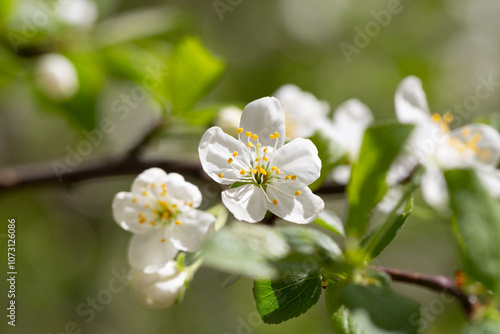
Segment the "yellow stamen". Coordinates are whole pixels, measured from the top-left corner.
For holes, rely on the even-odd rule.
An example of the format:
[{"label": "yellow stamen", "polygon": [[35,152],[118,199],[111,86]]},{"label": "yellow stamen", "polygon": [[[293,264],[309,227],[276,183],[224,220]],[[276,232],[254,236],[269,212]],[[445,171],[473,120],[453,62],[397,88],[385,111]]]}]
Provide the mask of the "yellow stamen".
[{"label": "yellow stamen", "polygon": [[154,184],[151,184],[152,189],[153,188],[156,187],[156,184],[152,183]]},{"label": "yellow stamen", "polygon": [[166,242],[168,240],[165,238],[160,241],[162,242]]},{"label": "yellow stamen", "polygon": [[288,174],[285,178],[285,180],[287,180],[291,179],[291,176],[289,175]]},{"label": "yellow stamen", "polygon": [[272,166],[271,169],[273,171],[277,169],[277,167],[276,166]]},{"label": "yellow stamen", "polygon": [[144,196],[148,195],[147,194],[147,191],[145,191],[141,194]]},{"label": "yellow stamen", "polygon": [[151,206],[149,204],[145,204],[145,208],[149,208]]},{"label": "yellow stamen", "polygon": [[297,176],[296,175],[292,175],[291,178],[292,180],[296,180],[297,178]]},{"label": "yellow stamen", "polygon": [[441,116],[439,114],[435,113],[431,116],[433,122],[437,123],[441,122]]},{"label": "yellow stamen", "polygon": [[267,153],[268,148],[266,148],[268,147],[264,148],[263,152],[266,153]]},{"label": "yellow stamen", "polygon": [[254,134],[252,135],[252,139],[256,141],[257,139],[258,141],[258,135]]},{"label": "yellow stamen", "polygon": [[164,219],[167,219],[169,216],[170,215],[166,212],[165,211],[162,215],[163,220]]},{"label": "yellow stamen", "polygon": [[255,158],[255,162],[258,162],[260,160],[257,158]]},{"label": "yellow stamen", "polygon": [[263,159],[264,161],[268,162],[269,160],[267,156],[264,156]]},{"label": "yellow stamen", "polygon": [[252,136],[252,133],[249,131],[248,130],[245,134],[247,138],[248,136],[248,138]]},{"label": "yellow stamen", "polygon": [[183,223],[179,220],[176,220],[175,223],[176,225],[180,225]]},{"label": "yellow stamen", "polygon": [[155,214],[158,214],[158,211],[155,209],[154,209],[151,211]]},{"label": "yellow stamen", "polygon": [[273,199],[273,205],[277,205],[278,203],[279,202],[275,199]]},{"label": "yellow stamen", "polygon": [[132,200],[133,203],[136,203],[137,202],[137,198],[134,197]]},{"label": "yellow stamen", "polygon": [[139,219],[139,223],[143,224],[144,223],[146,222],[146,218],[144,217],[140,217]]},{"label": "yellow stamen", "polygon": [[275,138],[279,138],[279,133],[278,132],[274,132],[274,136]]},{"label": "yellow stamen", "polygon": [[241,134],[243,132],[243,128],[238,128],[237,131],[238,134]]},{"label": "yellow stamen", "polygon": [[193,207],[193,203],[191,203],[193,202],[189,203],[189,207]]},{"label": "yellow stamen", "polygon": [[252,148],[254,145],[250,142],[246,145],[250,148]]},{"label": "yellow stamen", "polygon": [[271,139],[276,139],[276,138],[272,133],[270,136]]},{"label": "yellow stamen", "polygon": [[172,204],[172,208],[175,208],[173,209],[177,208],[177,204],[173,203],[175,204]]},{"label": "yellow stamen", "polygon": [[449,124],[450,123],[453,121],[453,116],[450,112],[446,112],[443,116],[443,118],[444,122]]},{"label": "yellow stamen", "polygon": [[236,151],[233,152],[233,157],[237,157],[238,156],[238,152]]},{"label": "yellow stamen", "polygon": [[151,222],[150,225],[155,226],[157,224],[155,222]]},{"label": "yellow stamen", "polygon": [[246,174],[246,172],[243,168],[242,170],[241,168],[240,173],[242,175]]},{"label": "yellow stamen", "polygon": [[471,134],[471,129],[468,127],[464,127],[461,131],[462,136],[467,137]]},{"label": "yellow stamen", "polygon": [[301,193],[302,192],[298,190],[295,192],[295,196],[299,196]]},{"label": "yellow stamen", "polygon": [[258,172],[256,170],[252,168],[251,171],[254,175],[255,174]]},{"label": "yellow stamen", "polygon": [[221,179],[222,178],[225,176],[221,173],[218,173],[218,175]]},{"label": "yellow stamen", "polygon": [[166,188],[166,184],[164,183],[162,183],[161,186],[164,190]]},{"label": "yellow stamen", "polygon": [[228,159],[228,164],[231,164],[233,161],[233,159],[231,158]]},{"label": "yellow stamen", "polygon": [[277,169],[276,172],[277,175],[281,174],[280,173],[280,169]]}]

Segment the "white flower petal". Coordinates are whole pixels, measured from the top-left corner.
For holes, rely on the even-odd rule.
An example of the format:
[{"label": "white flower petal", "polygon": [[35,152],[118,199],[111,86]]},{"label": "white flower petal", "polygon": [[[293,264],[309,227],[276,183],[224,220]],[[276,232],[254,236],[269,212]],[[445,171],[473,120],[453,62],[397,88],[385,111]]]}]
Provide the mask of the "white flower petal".
[{"label": "white flower petal", "polygon": [[240,122],[240,127],[243,128],[244,132],[241,137],[242,142],[246,145],[248,139],[244,135],[245,132],[249,131],[253,134],[257,134],[260,142],[263,146],[267,146],[274,147],[276,140],[268,137],[276,132],[279,134],[278,143],[278,147],[280,147],[284,144],[285,136],[285,126],[284,113],[278,100],[273,97],[264,97],[250,103],[244,108]]},{"label": "white flower petal", "polygon": [[303,91],[295,85],[291,84],[286,84],[278,89],[273,95],[278,99],[282,106],[285,114],[286,134],[286,138],[290,140],[299,137],[310,137],[314,132],[322,127],[327,118],[329,110],[329,106],[327,102],[318,100],[313,94]]},{"label": "white flower petal", "polygon": [[215,217],[206,212],[198,210],[190,210],[189,212],[181,214],[176,218],[181,222],[181,225],[174,226],[172,232],[170,233],[169,240],[177,249],[184,251],[194,252],[198,251],[205,240],[215,231],[214,229]]},{"label": "white flower petal", "polygon": [[[157,217],[151,210],[144,207],[147,205],[151,206],[151,200],[144,196],[135,196],[129,192],[121,192],[115,195],[112,205],[113,216],[116,222],[125,230],[134,233],[144,233],[158,228],[151,225],[149,223]],[[139,215],[140,213],[143,219]]]},{"label": "white flower petal", "polygon": [[141,234],[137,234],[133,235],[130,242],[128,255],[131,266],[143,270],[148,273],[159,269],[166,263],[174,258],[178,251],[168,240],[167,226],[163,226],[161,229]]},{"label": "white flower petal", "polygon": [[335,167],[332,172],[331,174],[332,178],[337,184],[344,185],[348,184],[350,179],[351,171],[351,165],[340,165],[336,167]]},{"label": "white flower petal", "polygon": [[[269,210],[276,215],[288,221],[300,224],[308,223],[316,219],[324,208],[324,202],[320,197],[312,193],[312,191],[307,187],[298,188],[290,184],[280,183],[282,184],[277,184],[269,185],[266,190],[268,197],[273,202],[268,205]],[[300,194],[296,192],[300,190]]]},{"label": "white flower petal", "polygon": [[225,190],[222,194],[222,200],[224,204],[237,220],[244,221],[252,223],[261,221],[264,217],[267,210],[267,205],[265,195],[263,190],[251,184],[246,185],[231,189]]},{"label": "white flower petal", "polygon": [[150,273],[146,273],[140,270],[133,268],[129,276],[130,283],[133,288],[135,297],[138,303],[145,308],[154,310],[166,308],[172,305],[178,297],[184,288],[188,276],[186,272],[179,269],[176,261],[171,261],[157,271]]},{"label": "white flower petal", "polygon": [[498,170],[489,166],[485,166],[484,168],[479,168],[476,170],[479,178],[484,188],[489,192],[491,196],[496,198],[500,198],[500,170]]},{"label": "white flower petal", "polygon": [[137,176],[134,181],[132,185],[132,193],[138,195],[149,189],[150,185],[154,183],[158,185],[164,183],[167,179],[167,173],[163,170],[159,168],[149,168]]},{"label": "white flower petal", "polygon": [[414,76],[408,76],[400,83],[396,91],[395,98],[395,107],[398,120],[402,123],[418,124],[419,125],[428,123],[430,120],[430,114],[425,93],[422,87],[422,83],[420,79]]},{"label": "white flower petal", "polygon": [[[198,149],[202,166],[205,172],[213,179],[217,182],[223,184],[231,184],[235,182],[234,180],[242,178],[238,171],[241,169],[250,170],[249,160],[250,161],[247,147],[241,142],[226,134],[219,127],[212,127],[205,132],[201,139]],[[231,165],[227,162],[230,157],[234,160]],[[233,152],[238,152],[238,157],[233,157]],[[221,178],[218,174],[225,176]]]},{"label": "white flower petal", "polygon": [[271,164],[281,169],[281,174],[292,175],[297,175],[297,183],[307,186],[319,178],[321,169],[321,161],[318,156],[318,151],[315,145],[310,140],[301,138],[298,138],[293,140],[277,150],[271,162]]},{"label": "white flower petal", "polygon": [[429,205],[438,210],[442,210],[446,208],[449,202],[449,197],[446,182],[443,174],[441,170],[436,166],[427,166],[425,171],[423,175],[422,174],[421,187],[422,195],[424,199]]},{"label": "white flower petal", "polygon": [[202,195],[197,186],[185,181],[184,177],[182,175],[175,173],[169,173],[165,182],[167,191],[170,197],[182,202],[193,203],[193,207],[198,207],[201,203],[202,199]]}]

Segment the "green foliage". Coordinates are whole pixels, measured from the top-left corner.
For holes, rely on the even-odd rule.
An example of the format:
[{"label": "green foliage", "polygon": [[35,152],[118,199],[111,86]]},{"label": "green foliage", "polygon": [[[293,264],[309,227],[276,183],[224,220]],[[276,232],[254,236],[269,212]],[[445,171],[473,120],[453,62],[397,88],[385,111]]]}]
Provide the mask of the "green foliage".
[{"label": "green foliage", "polygon": [[394,240],[401,230],[407,219],[411,213],[413,205],[413,198],[411,195],[403,212],[396,212],[388,217],[386,221],[378,226],[363,238],[360,243],[362,247],[366,247],[369,253],[368,256],[370,261],[375,258]]},{"label": "green foliage", "polygon": [[465,269],[471,278],[481,282],[494,291],[498,291],[500,284],[500,214],[498,208],[493,200],[482,186],[474,171],[470,170],[451,170],[444,173],[448,186],[450,197],[450,203],[456,223],[456,228],[457,235],[463,247]]},{"label": "green foliage", "polygon": [[317,131],[312,135],[309,139],[314,143],[318,150],[318,155],[322,163],[321,169],[321,173],[319,178],[309,186],[313,191],[317,189],[321,186],[332,170],[342,162],[343,156],[342,152],[338,149],[332,141],[324,136],[321,132]]},{"label": "green foliage", "polygon": [[489,317],[482,320],[467,326],[463,333],[464,334],[496,334],[500,333],[500,319],[495,318],[491,317]]},{"label": "green foliage", "polygon": [[325,295],[328,313],[334,330],[336,334],[361,334],[368,333],[373,334],[392,333],[396,332],[409,334],[418,333],[418,326],[420,314],[419,304],[416,302],[396,294],[386,287],[365,286],[349,283],[344,286],[335,286],[331,284],[328,287]]},{"label": "green foliage", "polygon": [[304,313],[317,303],[321,294],[322,288],[322,277],[316,272],[300,269],[296,269],[288,272],[278,279],[274,280],[258,280],[254,282],[253,294],[255,299],[258,311],[265,323],[272,324],[278,324],[282,322],[298,316]]},{"label": "green foliage", "polygon": [[349,209],[346,227],[348,235],[358,238],[363,234],[366,229],[369,219],[370,212],[383,197],[388,189],[385,180],[387,172],[392,163],[397,156],[413,128],[411,125],[404,125],[397,123],[390,123],[386,124],[371,126],[365,133],[358,161],[353,165],[350,183],[347,191],[349,202]]},{"label": "green foliage", "polygon": [[178,44],[174,49],[167,63],[166,71],[168,72],[165,82],[166,95],[172,104],[173,112],[180,113],[190,108],[203,97],[211,89],[223,72],[225,67],[224,63],[218,59],[214,57],[206,50],[198,39],[193,37],[187,37]]},{"label": "green foliage", "polygon": [[301,268],[301,270],[318,271],[322,268],[338,268],[344,259],[339,248],[331,238],[319,231],[302,227],[269,228],[265,226],[236,223],[220,231],[205,247],[204,254],[205,264],[224,271],[256,279],[279,277],[279,273]]},{"label": "green foliage", "polygon": [[319,216],[315,221],[314,219],[313,223],[326,229],[336,234],[341,236],[345,236],[345,233],[343,224],[340,218],[333,212],[326,210],[322,211]]}]

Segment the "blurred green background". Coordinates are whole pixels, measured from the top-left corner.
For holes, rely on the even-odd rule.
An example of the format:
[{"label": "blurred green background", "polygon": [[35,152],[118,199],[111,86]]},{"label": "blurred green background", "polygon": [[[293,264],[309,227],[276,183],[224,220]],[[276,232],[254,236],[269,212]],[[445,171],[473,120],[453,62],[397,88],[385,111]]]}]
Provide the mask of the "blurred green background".
[{"label": "blurred green background", "polygon": [[[393,1],[327,0],[157,1],[107,0],[95,1],[95,11],[76,10],[83,16],[83,23],[70,22],[49,14],[47,23],[36,25],[36,32],[29,31],[26,22],[43,22],[41,1],[11,1],[1,0],[0,5],[0,162],[2,167],[25,163],[51,161],[62,158],[85,137],[81,130],[91,131],[107,116],[116,127],[91,154],[112,154],[122,152],[134,142],[158,113],[166,94],[164,85],[153,91],[151,101],[143,101],[123,120],[111,109],[115,100],[132,91],[147,73],[147,69],[166,63],[175,45],[186,36],[196,36],[210,52],[226,63],[225,72],[214,88],[198,105],[201,109],[229,103],[243,105],[255,99],[272,94],[282,84],[293,83],[336,106],[347,99],[355,97],[366,103],[378,118],[394,116],[393,97],[396,86],[403,77],[412,74],[422,78],[432,111],[442,113],[474,96],[482,80],[500,81],[497,68],[500,64],[500,8],[496,1],[448,0]],[[6,235],[8,217],[17,220],[17,327],[9,328],[4,317],[0,325],[1,333],[70,333],[74,325],[84,333],[331,333],[323,301],[319,303],[303,316],[280,325],[254,325],[256,317],[250,281],[240,281],[225,290],[221,285],[228,275],[204,268],[199,271],[183,303],[162,311],[146,311],[137,306],[128,288],[110,295],[108,287],[116,272],[128,271],[126,248],[130,235],[115,224],[111,215],[111,200],[118,191],[128,190],[134,176],[92,180],[67,187],[60,185],[21,189],[1,193],[0,210],[3,222],[0,226],[2,269],[6,273]],[[448,222],[439,220],[418,197],[415,213],[398,238],[374,264],[434,274],[452,275],[461,266],[457,245]],[[172,127],[153,142],[148,152],[149,156],[195,160],[199,138],[208,124],[189,127],[193,113],[172,117]],[[45,53],[61,53],[73,62],[78,72],[79,90],[74,96],[60,100],[49,97],[37,83],[37,62]],[[438,295],[421,289],[395,284],[397,291],[423,302],[425,333],[455,333],[465,321],[458,304],[444,302]],[[462,114],[455,109],[455,126],[481,119],[497,127],[500,95],[493,86],[491,95]],[[357,31],[377,26],[375,17],[396,5],[398,9],[362,47],[356,46]],[[345,203],[341,196],[326,196],[327,207],[343,216]],[[99,304],[93,318],[76,310],[89,310],[89,298],[106,300],[107,306]],[[191,179],[206,194],[202,209],[215,204],[210,187]],[[359,49],[347,62],[340,43],[347,43]],[[6,281],[2,278],[0,285],[2,308],[6,307]],[[26,34],[16,49],[12,43],[13,38]],[[56,2],[45,1],[48,7]],[[215,115],[209,112],[206,121]]]}]

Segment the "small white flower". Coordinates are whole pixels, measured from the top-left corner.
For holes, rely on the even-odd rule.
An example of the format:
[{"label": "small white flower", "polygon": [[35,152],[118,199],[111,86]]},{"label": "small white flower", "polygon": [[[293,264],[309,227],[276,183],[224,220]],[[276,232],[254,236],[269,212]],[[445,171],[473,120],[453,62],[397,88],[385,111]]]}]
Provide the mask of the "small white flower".
[{"label": "small white flower", "polygon": [[78,74],[76,69],[72,62],[64,56],[60,54],[47,54],[40,57],[37,61],[35,67],[35,80],[38,87],[48,96],[56,101],[60,101],[68,99],[75,95],[79,88]]},{"label": "small white flower", "polygon": [[177,261],[170,261],[162,267],[152,272],[147,272],[143,270],[133,268],[129,275],[129,281],[134,293],[134,295],[138,303],[145,308],[155,310],[166,308],[172,305],[184,291],[189,277],[187,271],[180,269]]},{"label": "small white flower", "polygon": [[156,270],[175,257],[179,250],[183,251],[196,252],[214,229],[215,217],[203,211],[195,209],[201,203],[202,195],[196,186],[184,180],[182,176],[176,173],[166,173],[158,168],[150,168],[139,175],[133,182],[131,192],[121,192],[116,195],[112,204],[114,220],[124,229],[133,233],[129,248],[129,260],[132,266],[141,269],[148,273]]},{"label": "small white flower", "polygon": [[315,219],[324,208],[324,204],[321,198],[313,194],[307,186],[316,180],[320,174],[321,164],[316,146],[308,139],[298,138],[284,145],[285,124],[283,111],[278,100],[271,97],[265,97],[250,103],[244,108],[238,131],[238,140],[226,134],[218,127],[213,127],[206,131],[200,142],[199,149],[200,158],[203,168],[207,174],[219,183],[234,186],[222,193],[222,201],[238,220],[257,222],[263,219],[267,210],[286,220],[297,223],[307,223]]},{"label": "small white flower", "polygon": [[286,139],[291,140],[297,138],[306,138],[312,136],[316,130],[321,129],[327,119],[329,110],[329,106],[327,102],[318,100],[313,94],[303,91],[295,85],[288,84],[281,87],[273,94],[280,102],[285,114]]},{"label": "small white flower", "polygon": [[[357,99],[350,99],[339,106],[334,113],[333,120],[326,123],[325,124],[323,133],[331,139],[344,153],[349,163],[352,163],[357,160],[366,128],[370,126],[373,121],[373,116],[369,108]],[[333,179],[340,184],[347,184],[349,181],[351,168],[350,164],[344,164],[335,168],[332,174]]]},{"label": "small white flower", "polygon": [[[486,187],[494,195],[499,192],[497,186],[500,181],[496,167],[500,159],[500,135],[495,129],[483,124],[470,124],[451,131],[448,125],[453,121],[453,117],[449,112],[442,116],[430,113],[420,79],[411,76],[404,79],[400,84],[396,92],[395,99],[396,114],[400,122],[414,124],[415,128],[409,142],[409,152],[410,156],[406,158],[412,165],[421,164],[426,168],[421,181],[422,194],[427,203],[438,209],[444,209],[448,204],[448,196],[446,184],[442,170],[461,168],[474,168]],[[393,181],[397,179],[397,169],[408,170],[408,166],[401,167],[396,164],[391,173]]]},{"label": "small white flower", "polygon": [[237,129],[239,128],[239,124],[242,113],[241,109],[235,106],[230,106],[222,109],[219,112],[215,122],[215,125],[221,128],[225,132],[233,136],[233,137],[237,137]]}]

